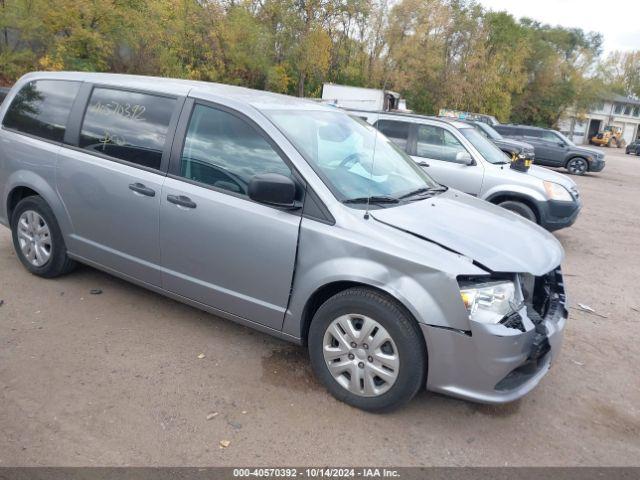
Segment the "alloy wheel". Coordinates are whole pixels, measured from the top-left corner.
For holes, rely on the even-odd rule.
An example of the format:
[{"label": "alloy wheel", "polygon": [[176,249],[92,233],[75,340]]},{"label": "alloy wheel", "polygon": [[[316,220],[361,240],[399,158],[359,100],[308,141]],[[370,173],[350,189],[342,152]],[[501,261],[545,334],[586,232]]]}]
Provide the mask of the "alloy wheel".
[{"label": "alloy wheel", "polygon": [[325,332],[323,343],[323,354],[328,370],[336,381],[344,388],[354,394],[365,397],[373,397],[381,395],[388,391],[397,380],[400,366],[400,359],[396,345],[388,331],[380,324],[372,318],[357,314],[347,314],[339,317],[332,321]]},{"label": "alloy wheel", "polygon": [[22,254],[30,264],[36,267],[42,267],[50,260],[52,252],[52,244],[51,233],[49,227],[42,216],[34,210],[26,210],[21,215],[18,221],[18,229],[17,233],[20,249]]},{"label": "alloy wheel", "polygon": [[584,174],[587,169],[587,163],[583,159],[577,158],[573,158],[567,166],[568,171],[573,174],[580,175]]}]

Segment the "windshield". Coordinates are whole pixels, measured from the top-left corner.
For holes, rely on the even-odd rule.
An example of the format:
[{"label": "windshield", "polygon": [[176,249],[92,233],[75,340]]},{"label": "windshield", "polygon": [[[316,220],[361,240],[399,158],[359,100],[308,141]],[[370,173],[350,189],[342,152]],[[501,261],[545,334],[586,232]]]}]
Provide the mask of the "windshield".
[{"label": "windshield", "polygon": [[567,144],[571,146],[575,146],[575,145],[570,139],[560,132],[558,131],[554,131],[554,133],[558,136]]},{"label": "windshield", "polygon": [[296,147],[315,170],[323,179],[339,200],[355,204],[367,203],[357,199],[373,197],[379,197],[392,203],[417,191],[424,192],[440,188],[414,161],[374,128],[364,122],[354,119],[340,111],[278,111],[265,112],[276,125]]},{"label": "windshield", "polygon": [[475,124],[478,128],[482,130],[482,133],[484,133],[486,137],[492,139],[496,140],[500,140],[503,138],[501,134],[497,132],[497,131],[487,124],[480,122],[476,122]]},{"label": "windshield", "polygon": [[460,131],[464,137],[472,143],[474,147],[478,150],[485,160],[493,164],[510,163],[504,152],[497,147],[483,136],[474,128],[461,128]]}]

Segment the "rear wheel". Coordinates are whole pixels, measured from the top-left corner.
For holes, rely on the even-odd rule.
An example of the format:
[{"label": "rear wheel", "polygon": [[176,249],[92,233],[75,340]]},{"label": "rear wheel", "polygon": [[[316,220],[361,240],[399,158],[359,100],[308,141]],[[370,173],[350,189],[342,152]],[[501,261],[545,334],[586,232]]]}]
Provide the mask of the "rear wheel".
[{"label": "rear wheel", "polygon": [[396,302],[373,290],[362,288],[352,288],[337,294],[325,302],[315,314],[309,330],[308,345],[312,367],[316,375],[335,398],[358,408],[375,412],[390,411],[408,402],[424,384],[427,358],[424,340],[416,323]]},{"label": "rear wheel", "polygon": [[525,204],[521,202],[517,201],[508,200],[498,204],[499,206],[516,214],[532,222],[537,223],[537,217],[535,213],[532,208]]},{"label": "rear wheel", "polygon": [[569,160],[566,166],[567,170],[572,174],[577,175],[582,175],[588,171],[588,165],[587,161],[583,158],[579,157],[576,157]]},{"label": "rear wheel", "polygon": [[36,275],[47,278],[53,278],[69,272],[75,266],[75,262],[68,257],[66,247],[58,224],[52,211],[46,202],[40,196],[30,196],[20,201],[13,211],[11,218],[11,227],[14,247],[18,257],[27,270]]}]

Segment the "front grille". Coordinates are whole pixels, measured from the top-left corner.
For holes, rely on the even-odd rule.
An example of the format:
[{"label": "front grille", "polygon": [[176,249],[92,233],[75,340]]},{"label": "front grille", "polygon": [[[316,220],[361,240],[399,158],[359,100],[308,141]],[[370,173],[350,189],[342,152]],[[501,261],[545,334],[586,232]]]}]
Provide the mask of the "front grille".
[{"label": "front grille", "polygon": [[580,194],[577,188],[576,187],[572,187],[570,188],[570,192],[574,197],[574,198],[578,199],[580,196]]},{"label": "front grille", "polygon": [[543,276],[535,277],[528,275],[524,275],[522,281],[522,286],[526,304],[542,319],[551,314],[555,316],[559,308],[564,309],[566,300],[562,275],[560,267]]},{"label": "front grille", "polygon": [[527,331],[526,330],[522,321],[522,318],[519,313],[515,312],[510,315],[504,317],[500,322],[503,325],[508,328],[512,328],[517,329],[523,332]]}]

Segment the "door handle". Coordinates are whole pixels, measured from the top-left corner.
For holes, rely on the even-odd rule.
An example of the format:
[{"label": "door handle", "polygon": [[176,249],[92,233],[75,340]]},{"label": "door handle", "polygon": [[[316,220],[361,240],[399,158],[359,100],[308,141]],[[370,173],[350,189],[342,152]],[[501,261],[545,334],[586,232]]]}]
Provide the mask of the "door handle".
[{"label": "door handle", "polygon": [[419,166],[424,167],[428,167],[430,166],[429,163],[428,163],[424,161],[420,161],[418,162],[417,162]]},{"label": "door handle", "polygon": [[167,201],[174,204],[178,206],[192,209],[196,208],[197,204],[188,197],[181,195],[180,196],[174,195],[167,195]]},{"label": "door handle", "polygon": [[154,197],[156,192],[152,189],[145,186],[144,184],[140,183],[134,183],[129,185],[129,189],[137,193],[145,196]]}]

